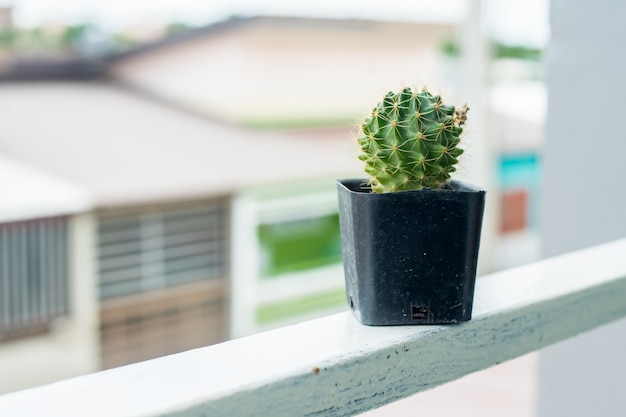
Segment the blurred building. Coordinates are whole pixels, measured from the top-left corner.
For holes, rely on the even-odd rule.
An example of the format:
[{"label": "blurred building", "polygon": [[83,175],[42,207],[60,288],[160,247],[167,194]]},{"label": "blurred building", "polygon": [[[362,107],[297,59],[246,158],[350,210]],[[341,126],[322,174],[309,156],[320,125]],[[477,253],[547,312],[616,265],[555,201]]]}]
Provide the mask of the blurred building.
[{"label": "blurred building", "polygon": [[[2,67],[0,82],[0,154],[23,161],[51,178],[70,183],[86,196],[89,203],[52,213],[27,213],[28,204],[22,204],[23,217],[0,216],[0,236],[5,249],[0,282],[24,300],[15,307],[5,299],[0,332],[0,374],[16,375],[27,366],[30,354],[60,343],[44,357],[32,384],[102,368],[107,368],[198,347],[345,308],[334,179],[361,175],[350,124],[386,91],[408,81],[446,85],[447,63],[438,48],[455,33],[455,24],[421,24],[262,17],[234,19],[188,32],[101,59],[20,59]],[[13,329],[42,285],[64,301],[37,330]],[[42,249],[35,249],[38,231],[50,223],[64,231],[56,239],[48,255],[67,266],[55,274],[23,275],[22,269],[41,264]],[[62,344],[73,322],[87,338],[81,367],[63,365],[80,356]],[[6,391],[26,386],[27,382],[9,380],[0,389]],[[521,228],[518,216],[506,222],[506,227]],[[49,201],[64,201],[63,193],[51,193]],[[17,230],[30,230],[34,237],[26,239]],[[42,189],[24,185],[36,195]]]},{"label": "blurred building", "polygon": [[[544,83],[539,80],[519,79],[514,82],[510,81],[492,84],[489,96],[491,133],[497,144],[495,160],[498,198],[500,206],[497,245],[492,256],[494,271],[538,260],[541,256],[541,239],[538,215],[540,195],[541,163],[540,155],[544,139],[544,128],[547,109],[547,95]],[[520,67],[528,63],[521,62]]]},{"label": "blurred building", "polygon": [[[343,133],[340,139],[328,138],[322,142],[288,135],[257,133],[209,121],[137,96],[106,83],[92,82],[21,83],[1,85],[0,106],[6,118],[0,129],[0,146],[3,152],[26,159],[32,164],[80,186],[93,198],[94,209],[85,214],[91,221],[95,248],[91,262],[97,273],[103,365],[109,367],[223,340],[229,336],[228,303],[231,249],[237,245],[231,236],[231,210],[237,197],[256,186],[276,184],[264,199],[272,199],[283,183],[298,181],[298,187],[310,196],[316,194],[311,183],[327,177],[326,189],[335,187],[332,179],[354,166],[349,137]],[[290,221],[309,215],[291,210]],[[256,229],[257,215],[253,210],[248,221]],[[252,260],[245,257],[232,262],[251,264]]]},{"label": "blurred building", "polygon": [[[18,301],[4,300],[0,365],[4,375],[28,376],[33,384],[136,361],[213,343],[317,311],[339,310],[344,306],[336,233],[337,223],[334,205],[334,179],[357,171],[349,132],[345,129],[295,133],[257,132],[190,114],[167,103],[151,100],[95,72],[85,79],[82,65],[47,66],[31,61],[15,64],[14,69],[26,68],[27,80],[0,84],[1,151],[79,187],[93,202],[76,216],[70,209],[49,221],[51,214],[29,215],[24,203],[23,219],[2,218],[4,298],[18,296]],[[84,349],[92,355],[90,364],[80,367],[62,365],[75,360],[82,363],[72,348],[48,349],[55,340],[67,338],[67,327],[77,321],[99,342]],[[21,324],[33,309],[41,309],[31,298],[41,296],[42,286],[56,295],[53,312],[38,311],[44,321]],[[28,275],[34,266],[47,269],[37,243],[44,242],[54,265],[65,265],[64,269]],[[318,252],[291,250],[307,236],[318,240]],[[3,391],[23,387],[28,383],[18,379],[4,379]],[[39,368],[29,366],[30,352],[46,351]],[[311,269],[331,268],[336,274],[322,274],[324,280],[310,280]],[[82,241],[66,230],[73,223],[80,222]],[[48,222],[55,234],[51,243],[35,234],[46,233]],[[74,288],[92,288],[92,293],[76,294]],[[38,369],[33,375],[20,374],[20,369]],[[53,201],[63,201],[61,193],[48,196]],[[292,286],[286,288],[276,283],[282,279]],[[75,309],[70,299],[83,306]],[[232,308],[238,319],[230,320]],[[40,192],[24,184],[34,194]]]}]

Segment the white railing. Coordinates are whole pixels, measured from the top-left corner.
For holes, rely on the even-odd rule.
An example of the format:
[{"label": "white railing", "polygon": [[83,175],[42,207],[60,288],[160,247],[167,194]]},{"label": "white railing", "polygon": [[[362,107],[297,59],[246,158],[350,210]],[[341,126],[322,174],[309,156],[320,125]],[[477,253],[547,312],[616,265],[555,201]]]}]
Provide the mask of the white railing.
[{"label": "white railing", "polygon": [[459,325],[412,327],[366,327],[357,323],[349,313],[340,314],[188,352],[68,380],[0,397],[1,416],[246,416],[349,416],[383,405],[527,353],[626,316],[626,239],[480,278],[477,285],[473,320]]}]

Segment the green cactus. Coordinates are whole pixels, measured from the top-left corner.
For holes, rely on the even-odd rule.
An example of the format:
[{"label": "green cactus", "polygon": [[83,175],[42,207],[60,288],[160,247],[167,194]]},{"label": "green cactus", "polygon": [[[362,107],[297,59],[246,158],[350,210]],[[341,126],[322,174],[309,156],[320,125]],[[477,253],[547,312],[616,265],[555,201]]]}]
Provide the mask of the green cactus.
[{"label": "green cactus", "polygon": [[467,104],[457,109],[453,106],[443,104],[440,96],[429,93],[424,87],[420,93],[408,87],[397,93],[389,92],[373,110],[371,116],[364,120],[361,126],[363,136],[357,139],[363,153],[358,156],[365,164],[365,172],[371,176],[370,182],[373,192],[380,193],[420,189],[424,187],[439,189],[448,181],[463,150],[458,147],[465,122],[468,109]]}]

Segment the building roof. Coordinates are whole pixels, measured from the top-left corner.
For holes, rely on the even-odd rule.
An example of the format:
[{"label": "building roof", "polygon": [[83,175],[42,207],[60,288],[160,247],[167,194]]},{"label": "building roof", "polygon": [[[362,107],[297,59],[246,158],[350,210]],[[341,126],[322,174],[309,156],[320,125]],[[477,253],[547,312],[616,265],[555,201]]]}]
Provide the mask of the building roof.
[{"label": "building roof", "polygon": [[89,210],[92,206],[92,202],[88,192],[76,185],[63,180],[23,162],[0,154],[0,194],[4,197],[0,198],[0,223],[70,214]]},{"label": "building roof", "polygon": [[96,59],[91,59],[74,56],[38,56],[16,57],[6,60],[0,66],[0,81],[26,81],[49,80],[83,80],[100,78],[106,75],[106,62]]},{"label": "building roof", "polygon": [[318,17],[310,17],[257,15],[244,17],[236,16],[204,26],[190,29],[122,50],[111,53],[107,58],[110,61],[122,60],[132,56],[141,55],[149,52],[178,46],[200,38],[211,37],[231,31],[255,26],[271,28],[275,30],[283,28],[291,32],[295,32],[299,29],[306,28],[312,28],[327,31],[331,29],[338,29],[344,31],[351,31],[377,30],[383,27],[447,27],[452,28],[458,22],[448,21],[432,21],[408,22],[393,20],[341,19],[337,19]]},{"label": "building roof", "polygon": [[227,195],[249,186],[324,177],[333,178],[355,172],[360,168],[348,129],[339,133],[296,137],[286,132],[260,132],[214,122],[128,92],[118,86],[97,82],[41,82],[0,84],[0,153],[10,154],[78,186],[92,196],[97,206],[112,206],[208,196]]},{"label": "building roof", "polygon": [[200,37],[210,36],[240,27],[244,26],[249,23],[256,20],[263,19],[262,17],[234,17],[196,28],[192,28],[151,41],[121,49],[121,50],[112,52],[106,59],[110,61],[114,61],[131,56],[140,55],[146,52],[181,44]]}]

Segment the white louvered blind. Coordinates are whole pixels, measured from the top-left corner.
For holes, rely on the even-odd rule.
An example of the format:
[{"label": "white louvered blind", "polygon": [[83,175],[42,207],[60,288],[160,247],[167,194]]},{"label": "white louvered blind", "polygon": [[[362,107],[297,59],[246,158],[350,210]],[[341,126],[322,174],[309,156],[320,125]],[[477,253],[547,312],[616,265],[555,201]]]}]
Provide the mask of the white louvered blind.
[{"label": "white louvered blind", "polygon": [[0,341],[29,335],[47,330],[53,320],[68,314],[68,239],[66,217],[51,218],[0,224]]},{"label": "white louvered blind", "polygon": [[220,200],[181,205],[148,207],[129,212],[104,212],[99,215],[98,228],[98,249],[100,284],[100,297],[105,299],[143,292],[196,281],[224,276],[227,263],[227,238],[228,223],[226,202]]}]

